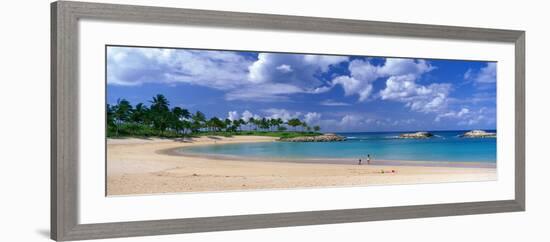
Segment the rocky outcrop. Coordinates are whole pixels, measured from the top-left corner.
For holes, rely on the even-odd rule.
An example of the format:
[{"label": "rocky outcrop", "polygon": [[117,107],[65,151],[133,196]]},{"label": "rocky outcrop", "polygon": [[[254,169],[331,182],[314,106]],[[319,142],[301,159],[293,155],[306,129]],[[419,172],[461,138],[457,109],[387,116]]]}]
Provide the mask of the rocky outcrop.
[{"label": "rocky outcrop", "polygon": [[487,132],[483,130],[474,130],[467,132],[462,135],[461,136],[461,137],[466,138],[496,138],[496,133]]},{"label": "rocky outcrop", "polygon": [[426,132],[416,132],[414,133],[407,133],[401,134],[400,133],[399,138],[408,139],[419,139],[430,138],[434,136],[432,133]]},{"label": "rocky outcrop", "polygon": [[326,134],[315,136],[306,136],[290,138],[281,138],[280,141],[293,142],[330,142],[345,141],[346,139],[347,138],[332,133],[328,133]]}]

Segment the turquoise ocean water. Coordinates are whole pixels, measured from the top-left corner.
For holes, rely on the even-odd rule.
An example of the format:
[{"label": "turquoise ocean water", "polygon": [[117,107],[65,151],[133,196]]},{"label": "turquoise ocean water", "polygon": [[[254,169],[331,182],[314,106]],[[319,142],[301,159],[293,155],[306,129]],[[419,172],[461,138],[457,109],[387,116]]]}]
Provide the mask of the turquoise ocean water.
[{"label": "turquoise ocean water", "polygon": [[[233,144],[200,146],[185,148],[181,151],[186,153],[256,157],[291,159],[336,158],[364,158],[368,153],[375,160],[437,161],[482,162],[496,163],[496,138],[460,138],[459,135],[467,131],[433,131],[435,138],[425,139],[400,139],[396,138],[401,132],[372,132],[350,133],[337,133],[348,138],[344,142],[279,142],[257,143]],[[486,130],[491,132],[495,130]]]}]

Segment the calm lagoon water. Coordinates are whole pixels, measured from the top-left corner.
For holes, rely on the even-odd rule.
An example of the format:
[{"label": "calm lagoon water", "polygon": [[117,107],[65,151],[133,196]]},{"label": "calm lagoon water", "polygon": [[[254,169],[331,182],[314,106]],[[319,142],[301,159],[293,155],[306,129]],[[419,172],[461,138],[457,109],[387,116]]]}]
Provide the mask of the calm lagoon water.
[{"label": "calm lagoon water", "polygon": [[339,133],[337,134],[347,137],[347,141],[339,142],[275,142],[215,145],[190,147],[182,149],[185,153],[258,157],[289,159],[324,158],[364,158],[368,153],[376,160],[399,160],[422,161],[436,161],[485,162],[496,163],[496,138],[462,138],[458,136],[466,131],[434,131],[433,133],[436,137],[428,139],[399,139],[395,138],[403,132],[383,132]]}]

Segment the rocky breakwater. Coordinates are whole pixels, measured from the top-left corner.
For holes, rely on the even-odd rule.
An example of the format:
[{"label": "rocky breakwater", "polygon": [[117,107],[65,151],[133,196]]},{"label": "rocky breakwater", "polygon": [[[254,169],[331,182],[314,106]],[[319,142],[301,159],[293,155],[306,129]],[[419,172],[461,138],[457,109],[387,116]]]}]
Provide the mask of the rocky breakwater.
[{"label": "rocky breakwater", "polygon": [[281,138],[280,141],[293,142],[330,142],[345,141],[346,139],[345,137],[341,136],[332,133],[328,133],[326,134],[315,136],[305,136],[290,138]]},{"label": "rocky breakwater", "polygon": [[434,136],[432,133],[426,132],[417,132],[413,133],[407,133],[401,134],[397,137],[404,139],[421,139],[430,138]]},{"label": "rocky breakwater", "polygon": [[461,137],[466,138],[496,138],[496,133],[487,132],[483,130],[474,130],[467,132],[462,135],[461,136]]}]

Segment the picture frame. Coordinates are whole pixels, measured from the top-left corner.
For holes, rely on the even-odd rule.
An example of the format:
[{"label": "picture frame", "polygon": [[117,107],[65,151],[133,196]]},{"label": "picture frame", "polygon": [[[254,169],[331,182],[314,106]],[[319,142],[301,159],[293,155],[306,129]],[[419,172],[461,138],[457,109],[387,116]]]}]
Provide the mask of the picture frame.
[{"label": "picture frame", "polygon": [[[446,216],[525,211],[525,31],[416,24],[308,17],[186,9],[94,3],[59,1],[51,4],[51,238],[60,241],[173,234],[307,225],[373,221]],[[78,121],[80,111],[78,104],[78,54],[79,23],[82,19],[179,25],[227,27],[232,28],[281,30],[301,32],[319,32],[341,34],[370,35],[511,43],[515,45],[515,160],[514,199],[508,200],[366,208],[263,214],[188,218],[175,219],[84,224],[79,222],[78,191],[79,174],[78,169],[79,154],[78,145],[79,140]]]}]

